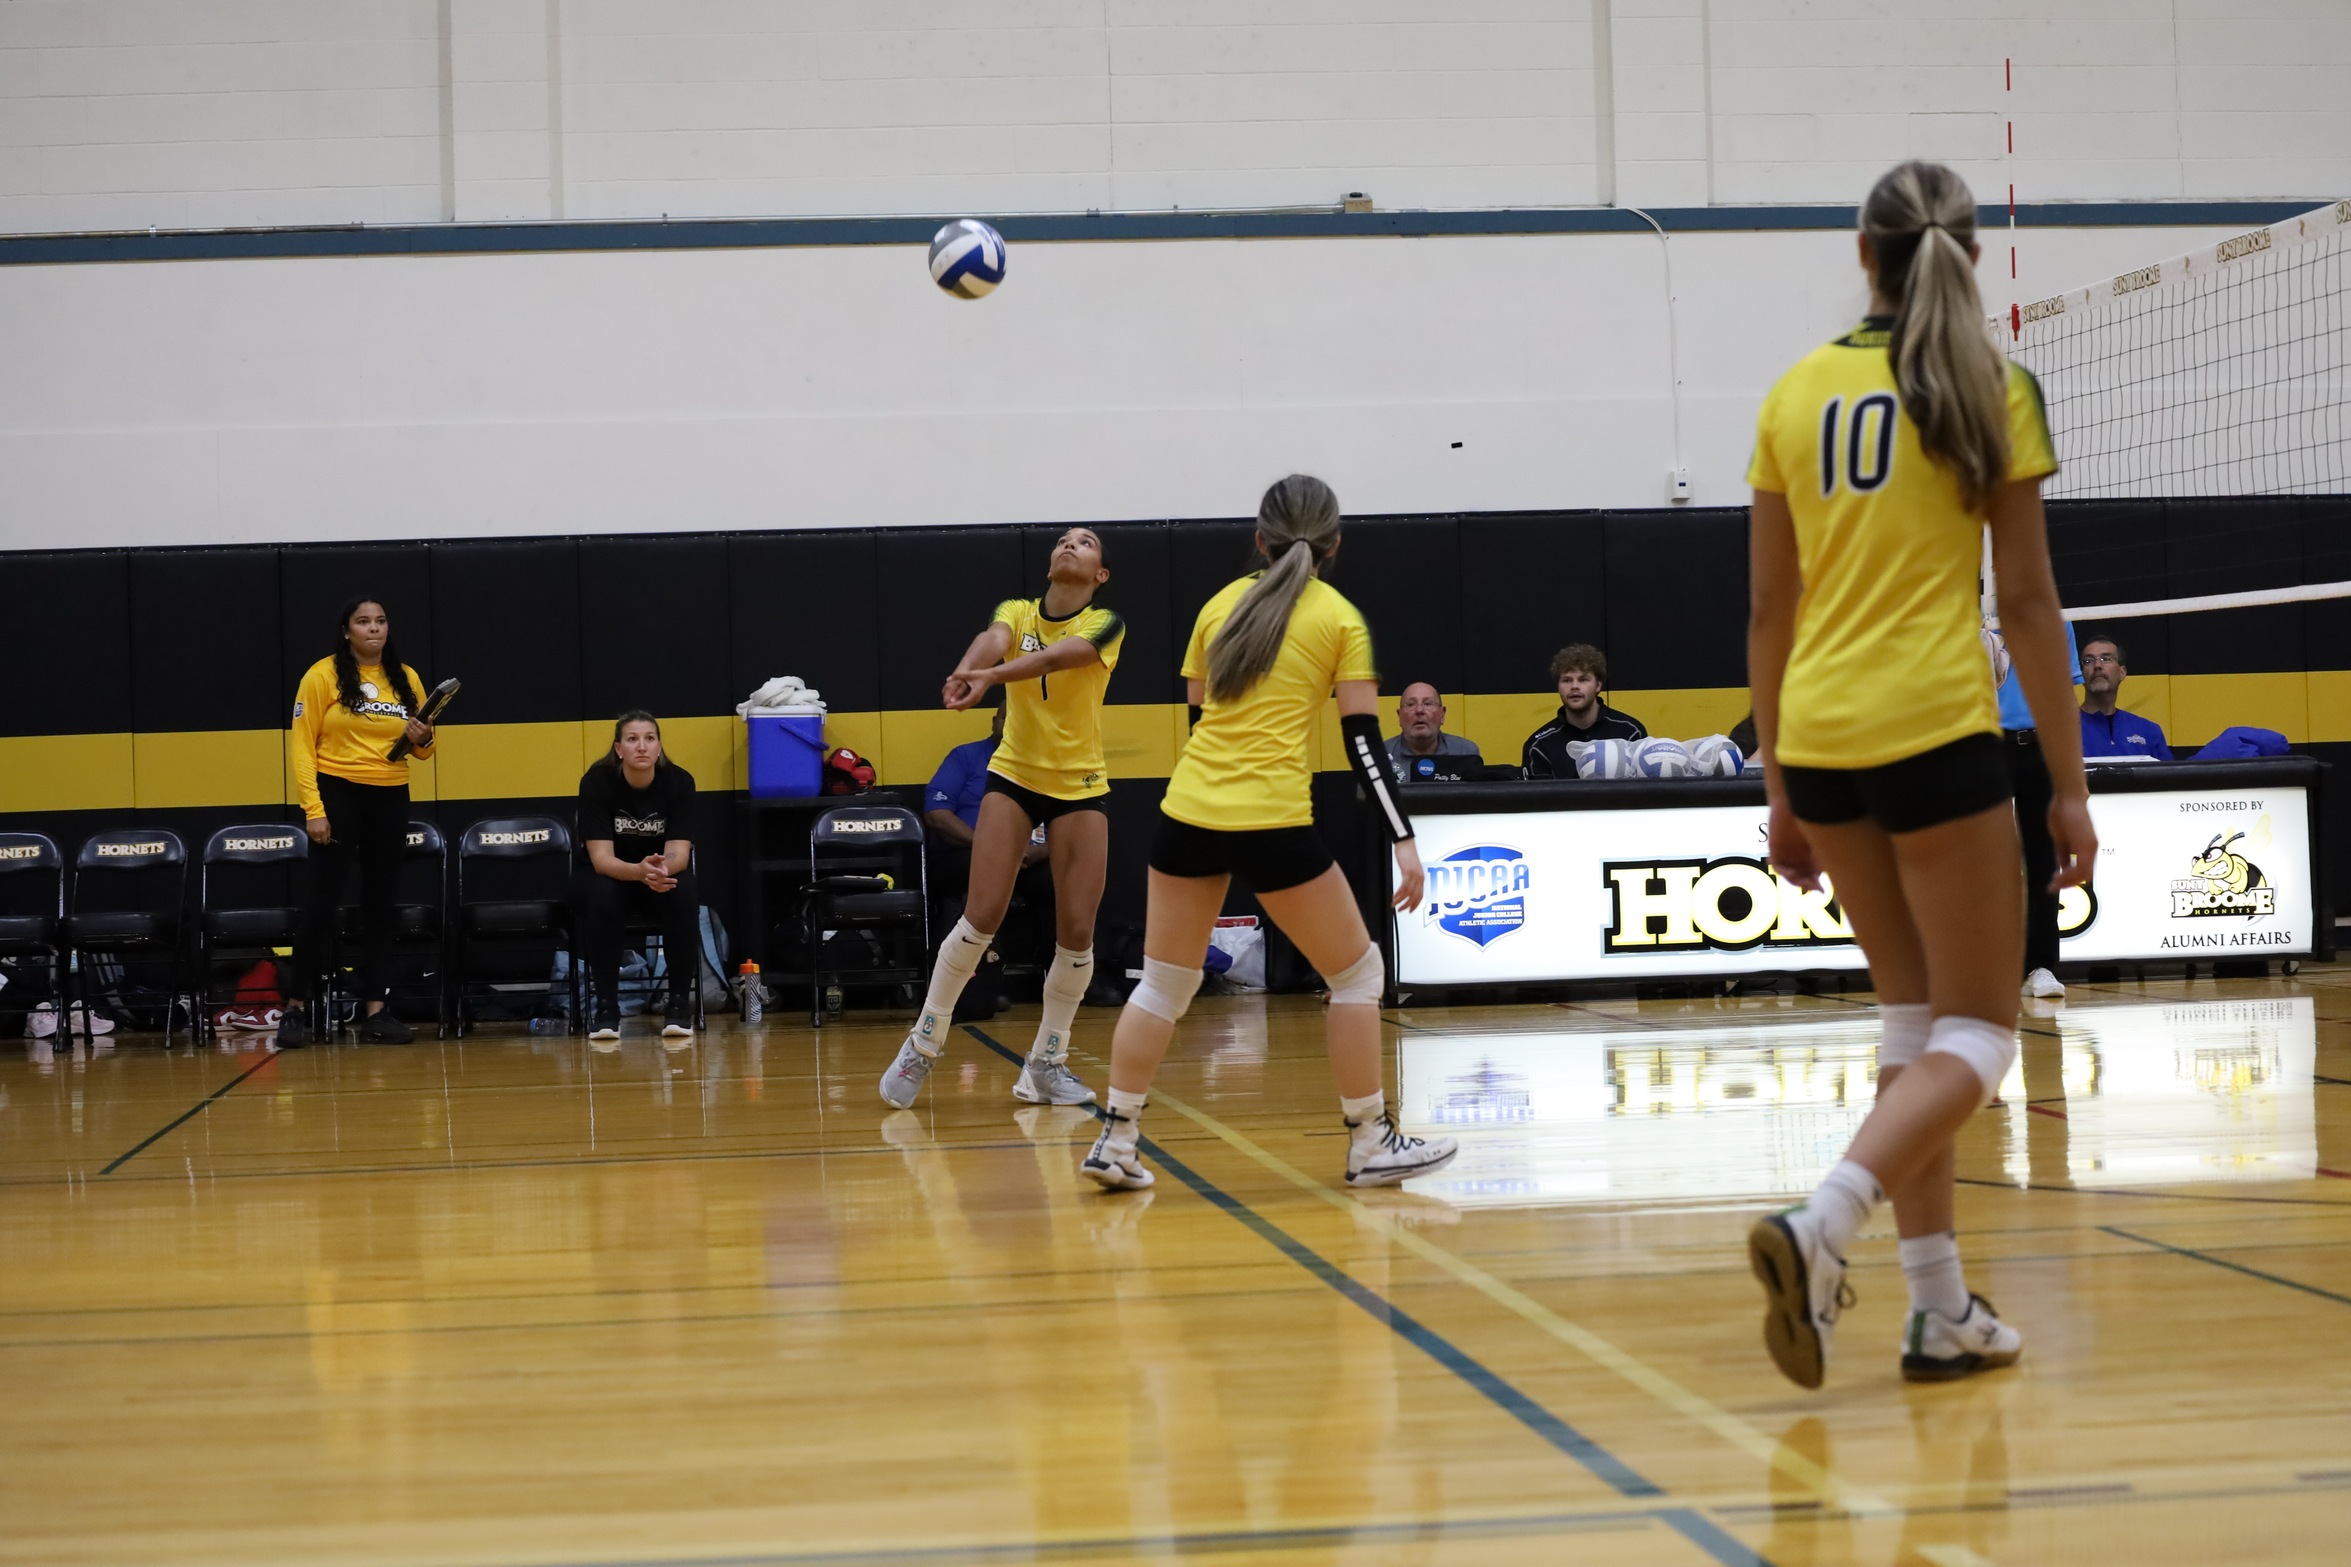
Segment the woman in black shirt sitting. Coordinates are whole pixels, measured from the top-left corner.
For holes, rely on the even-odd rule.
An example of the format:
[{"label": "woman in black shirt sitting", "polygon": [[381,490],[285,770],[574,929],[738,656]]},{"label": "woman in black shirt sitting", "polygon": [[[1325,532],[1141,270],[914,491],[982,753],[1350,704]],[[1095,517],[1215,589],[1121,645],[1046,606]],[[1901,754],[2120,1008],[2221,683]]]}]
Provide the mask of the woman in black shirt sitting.
[{"label": "woman in black shirt sitting", "polygon": [[664,756],[658,721],[647,711],[630,711],[616,721],[612,750],[587,770],[580,783],[578,827],[588,866],[575,877],[574,898],[579,937],[592,989],[592,1041],[619,1038],[618,973],[625,926],[631,918],[655,924],[662,936],[669,981],[664,1037],[689,1038],[695,1022],[693,992],[699,960],[698,895],[692,864],[692,813],[697,785],[690,773]]}]

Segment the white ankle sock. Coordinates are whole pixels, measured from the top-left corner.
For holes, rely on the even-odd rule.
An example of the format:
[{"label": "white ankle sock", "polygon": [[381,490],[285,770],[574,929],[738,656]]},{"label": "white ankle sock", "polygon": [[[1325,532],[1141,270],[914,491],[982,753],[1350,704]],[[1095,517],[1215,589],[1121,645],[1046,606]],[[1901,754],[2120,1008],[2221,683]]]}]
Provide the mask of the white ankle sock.
[{"label": "white ankle sock", "polygon": [[1139,1119],[1148,1102],[1148,1093],[1132,1093],[1111,1087],[1107,1092],[1107,1106],[1117,1117],[1108,1122],[1109,1137],[1114,1145],[1133,1149],[1139,1138]]},{"label": "white ankle sock", "polygon": [[1881,1187],[1869,1170],[1846,1158],[1829,1171],[1806,1205],[1819,1224],[1822,1237],[1832,1254],[1845,1258],[1854,1237],[1883,1197]]},{"label": "white ankle sock", "polygon": [[993,941],[992,933],[980,933],[965,920],[960,918],[943,942],[935,964],[926,999],[912,1036],[917,1048],[934,1057],[943,1053],[952,1013],[960,995]]},{"label": "white ankle sock", "polygon": [[1075,1014],[1091,982],[1095,962],[1092,947],[1079,951],[1057,945],[1055,955],[1042,986],[1042,1011],[1039,1027],[1028,1059],[1044,1065],[1064,1060]]},{"label": "white ankle sock", "polygon": [[1356,1098],[1342,1097],[1341,1104],[1344,1118],[1360,1130],[1382,1120],[1385,1112],[1384,1090],[1376,1090],[1371,1094]]},{"label": "white ankle sock", "polygon": [[1948,1232],[1898,1240],[1898,1250],[1913,1310],[1931,1310],[1956,1323],[1968,1313],[1969,1299],[1955,1234]]}]

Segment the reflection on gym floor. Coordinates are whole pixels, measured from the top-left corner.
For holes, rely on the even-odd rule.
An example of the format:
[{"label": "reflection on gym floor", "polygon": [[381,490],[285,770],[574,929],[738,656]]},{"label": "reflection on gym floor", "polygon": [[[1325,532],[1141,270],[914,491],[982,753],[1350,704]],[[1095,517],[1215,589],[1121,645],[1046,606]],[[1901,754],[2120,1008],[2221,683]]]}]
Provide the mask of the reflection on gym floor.
[{"label": "reflection on gym floor", "polygon": [[[1810,1189],[1840,1154],[1874,1099],[1876,1023],[1863,1014],[1812,1021],[1614,1032],[1409,1035],[1400,1041],[1400,1113],[1410,1126],[1439,1128],[1461,1137],[1464,1152],[1452,1167],[1411,1187],[1462,1206],[1538,1206],[1594,1202],[1687,1205],[1796,1196]],[[2022,1185],[2062,1167],[2079,1186],[2310,1178],[2317,1162],[2312,1087],[2317,1026],[2311,997],[2071,1008],[2052,1019],[2028,1018],[2023,1050],[1997,1104],[2008,1176]],[[2029,1157],[2034,1118],[2044,1141],[2063,1138],[2062,1165]]]}]

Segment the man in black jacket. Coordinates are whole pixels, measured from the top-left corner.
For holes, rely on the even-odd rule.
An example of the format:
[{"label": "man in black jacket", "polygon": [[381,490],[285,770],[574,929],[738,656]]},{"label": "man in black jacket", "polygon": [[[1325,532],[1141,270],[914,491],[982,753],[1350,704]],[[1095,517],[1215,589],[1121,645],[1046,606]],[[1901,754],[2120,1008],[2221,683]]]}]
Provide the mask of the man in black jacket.
[{"label": "man in black jacket", "polygon": [[1526,738],[1521,762],[1528,777],[1576,778],[1578,771],[1566,748],[1573,742],[1609,739],[1636,741],[1648,738],[1648,731],[1639,720],[1609,707],[1603,698],[1607,685],[1606,656],[1593,645],[1577,644],[1561,649],[1550,663],[1562,704],[1557,715]]}]

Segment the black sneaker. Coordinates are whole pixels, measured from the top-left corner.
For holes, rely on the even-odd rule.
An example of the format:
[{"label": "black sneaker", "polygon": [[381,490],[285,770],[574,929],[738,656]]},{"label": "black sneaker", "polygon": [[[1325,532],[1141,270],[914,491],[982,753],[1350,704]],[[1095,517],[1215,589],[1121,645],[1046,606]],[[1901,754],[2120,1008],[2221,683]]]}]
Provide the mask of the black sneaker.
[{"label": "black sneaker", "polygon": [[617,1004],[601,1003],[594,1008],[592,1025],[588,1036],[591,1041],[617,1041],[620,1037],[620,1016]]},{"label": "black sneaker", "polygon": [[311,1042],[305,1008],[290,1008],[285,1010],[279,1023],[276,1037],[279,1050],[302,1048]]},{"label": "black sneaker", "polygon": [[386,1008],[368,1016],[357,1032],[362,1043],[403,1044],[412,1042],[414,1038],[412,1029]]},{"label": "black sneaker", "polygon": [[696,1008],[692,998],[672,995],[666,1004],[663,1016],[663,1037],[673,1039],[691,1038],[696,1028]]}]

